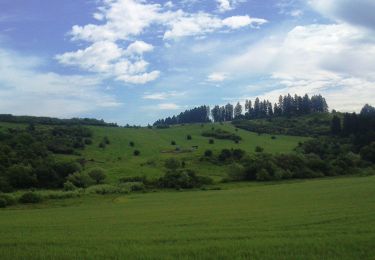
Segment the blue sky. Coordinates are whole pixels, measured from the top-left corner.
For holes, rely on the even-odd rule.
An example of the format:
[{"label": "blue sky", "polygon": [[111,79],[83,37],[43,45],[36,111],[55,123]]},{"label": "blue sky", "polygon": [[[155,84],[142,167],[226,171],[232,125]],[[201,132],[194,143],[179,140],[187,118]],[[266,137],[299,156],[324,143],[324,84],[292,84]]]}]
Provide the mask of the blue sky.
[{"label": "blue sky", "polygon": [[63,117],[94,117],[124,124],[146,124],[192,107],[204,104],[211,105],[240,101],[257,96],[275,101],[280,94],[293,93],[323,94],[328,100],[330,107],[344,111],[356,111],[365,103],[375,103],[375,15],[375,1],[370,0],[203,0],[158,1],[144,0],[0,0],[0,113],[24,114]]}]

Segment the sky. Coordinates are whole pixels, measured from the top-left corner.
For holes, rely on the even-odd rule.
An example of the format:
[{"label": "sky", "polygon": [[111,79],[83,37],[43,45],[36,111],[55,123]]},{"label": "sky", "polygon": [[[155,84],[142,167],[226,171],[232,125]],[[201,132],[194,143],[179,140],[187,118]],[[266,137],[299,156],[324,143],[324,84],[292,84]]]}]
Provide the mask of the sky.
[{"label": "sky", "polygon": [[221,105],[260,97],[275,102],[280,94],[321,94],[326,97],[330,108],[346,112],[357,111],[366,103],[375,104],[375,9],[375,0],[171,0],[0,0],[0,113],[68,118],[75,117],[90,117],[118,123],[144,125],[199,105]]}]

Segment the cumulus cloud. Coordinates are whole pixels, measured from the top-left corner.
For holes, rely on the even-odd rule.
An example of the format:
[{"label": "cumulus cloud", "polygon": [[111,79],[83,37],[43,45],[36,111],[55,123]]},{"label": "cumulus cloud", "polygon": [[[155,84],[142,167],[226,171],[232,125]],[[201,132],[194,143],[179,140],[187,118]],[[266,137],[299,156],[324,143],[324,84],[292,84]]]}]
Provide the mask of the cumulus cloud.
[{"label": "cumulus cloud", "polygon": [[281,93],[321,93],[325,95],[332,107],[345,111],[350,110],[358,110],[364,103],[373,102],[373,94],[375,90],[375,85],[371,82],[375,82],[375,62],[373,58],[375,54],[375,38],[369,36],[366,30],[346,24],[314,24],[305,26],[297,26],[281,38],[267,38],[250,47],[244,53],[223,62],[219,69],[233,73],[239,73],[257,75],[268,75],[281,86],[277,90],[265,93],[265,96],[271,96],[275,98]]},{"label": "cumulus cloud", "polygon": [[[223,19],[215,15],[204,12],[190,13],[180,10],[172,11],[173,4],[170,0],[164,5],[150,3],[145,0],[101,0],[98,9],[93,15],[99,24],[74,25],[70,33],[72,41],[84,41],[90,43],[88,47],[79,50],[58,55],[56,57],[61,64],[78,67],[83,70],[99,73],[104,76],[113,77],[117,80],[134,84],[143,84],[157,79],[160,74],[158,70],[148,71],[148,63],[142,55],[154,50],[154,46],[139,40],[133,40],[142,35],[150,26],[158,26],[157,30],[165,40],[175,40],[182,37],[195,36],[201,36],[219,30],[233,30],[248,26],[257,27],[268,21],[263,19],[246,16],[234,16]],[[124,42],[130,43],[125,49]],[[238,2],[230,0],[232,4]]]},{"label": "cumulus cloud", "polygon": [[103,92],[100,88],[101,78],[90,76],[87,77],[74,75],[69,76],[48,72],[40,72],[38,68],[44,61],[34,57],[26,57],[14,52],[0,48],[0,69],[2,72],[0,75],[0,84],[2,87],[0,90],[0,110],[4,113],[9,113],[21,115],[25,114],[30,115],[44,116],[65,117],[79,116],[83,113],[88,113],[100,109],[106,109],[116,107],[121,105],[114,97]]}]

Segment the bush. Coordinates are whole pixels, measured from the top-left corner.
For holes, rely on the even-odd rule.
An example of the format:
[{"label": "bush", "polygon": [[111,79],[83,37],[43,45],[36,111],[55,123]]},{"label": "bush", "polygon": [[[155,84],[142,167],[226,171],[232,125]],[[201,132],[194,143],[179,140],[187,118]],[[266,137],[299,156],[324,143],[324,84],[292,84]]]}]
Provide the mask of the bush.
[{"label": "bush", "polygon": [[375,142],[374,142],[369,145],[366,146],[361,149],[360,154],[362,158],[362,159],[375,163]]},{"label": "bush", "polygon": [[67,180],[74,184],[75,186],[80,188],[84,188],[88,187],[94,183],[94,180],[86,173],[82,172],[78,172],[68,176]]},{"label": "bush", "polygon": [[160,187],[163,188],[174,188],[179,189],[183,188],[184,189],[199,188],[207,184],[212,184],[213,182],[211,178],[203,176],[197,176],[195,172],[187,169],[188,170],[174,171],[168,171],[164,176],[160,178],[158,182]]},{"label": "bush", "polygon": [[181,167],[181,164],[179,160],[174,158],[170,158],[165,161],[164,165],[167,169],[174,170],[175,170]]},{"label": "bush", "polygon": [[0,194],[0,209],[1,207],[3,208],[9,206],[14,205],[16,202],[15,198],[13,196],[4,194]]},{"label": "bush", "polygon": [[192,140],[192,136],[190,135],[191,134],[187,135],[186,139],[188,140]]},{"label": "bush", "polygon": [[213,139],[209,139],[209,144],[214,144],[214,140]]},{"label": "bush", "polygon": [[229,180],[236,181],[241,181],[246,179],[245,172],[245,167],[242,165],[237,163],[233,163],[235,164],[232,164],[229,170],[228,174]]},{"label": "bush", "polygon": [[271,136],[271,139],[274,140],[277,138],[275,136]]},{"label": "bush", "polygon": [[91,145],[92,144],[92,140],[88,138],[86,139],[84,139],[85,146],[86,145]]},{"label": "bush", "polygon": [[101,142],[102,143],[99,143],[98,147],[104,149],[106,147],[105,143]]},{"label": "bush", "polygon": [[261,146],[256,146],[255,151],[255,152],[260,153],[264,151],[264,148],[260,147]]},{"label": "bush", "polygon": [[136,144],[132,141],[130,141],[129,144],[130,147],[134,147],[135,145]]},{"label": "bush", "polygon": [[17,164],[10,167],[9,168],[7,173],[9,177],[9,181],[12,187],[17,188],[26,188],[35,187],[37,183],[37,177],[33,170],[31,166],[17,165]]},{"label": "bush", "polygon": [[111,144],[110,143],[110,141],[108,137],[106,135],[104,138],[103,136],[103,141],[102,142],[107,145]]},{"label": "bush", "polygon": [[4,208],[8,205],[7,204],[6,200],[0,197],[0,208]]},{"label": "bush", "polygon": [[235,149],[232,151],[232,155],[235,160],[239,160],[242,159],[245,154],[245,151],[244,151],[240,149]]},{"label": "bush", "polygon": [[172,146],[176,145],[176,142],[175,141],[171,141],[171,145],[174,145]]},{"label": "bush", "polygon": [[219,160],[223,162],[224,161],[225,161],[230,158],[231,158],[232,154],[230,150],[228,149],[223,149],[218,157]]},{"label": "bush", "polygon": [[77,189],[77,187],[70,181],[66,181],[63,186],[63,190],[68,191],[73,191]]},{"label": "bush", "polygon": [[140,155],[140,151],[138,150],[134,150],[133,155],[135,156],[139,156]]},{"label": "bush", "polygon": [[213,153],[212,150],[206,150],[204,154],[205,157],[212,157]]},{"label": "bush", "polygon": [[28,204],[32,204],[41,202],[43,199],[41,195],[37,193],[33,192],[27,192],[22,195],[19,200],[20,203]]},{"label": "bush", "polygon": [[103,183],[106,177],[106,174],[104,170],[99,168],[91,170],[88,174],[96,183],[97,184]]}]

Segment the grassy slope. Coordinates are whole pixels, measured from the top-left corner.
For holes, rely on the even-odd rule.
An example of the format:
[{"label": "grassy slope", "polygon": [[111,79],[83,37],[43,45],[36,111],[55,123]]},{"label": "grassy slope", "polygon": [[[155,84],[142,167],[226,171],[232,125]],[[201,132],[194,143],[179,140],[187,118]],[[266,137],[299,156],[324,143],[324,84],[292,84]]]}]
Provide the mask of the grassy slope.
[{"label": "grassy slope", "polygon": [[254,184],[218,191],[164,192],[114,197],[87,197],[62,201],[56,201],[27,208],[12,208],[0,210],[0,254],[2,259],[26,259],[43,258],[66,259],[78,258],[83,259],[106,258],[129,259],[165,259],[188,258],[217,259],[375,259],[375,176],[312,180],[271,185]]},{"label": "grassy slope", "polygon": [[[260,135],[240,129],[236,133],[234,127],[230,124],[218,125],[220,124],[207,124],[203,127],[199,124],[194,125],[176,126],[167,129],[149,129],[145,128],[139,129],[110,128],[96,127],[91,127],[94,131],[94,144],[86,148],[83,154],[87,159],[93,159],[98,162],[93,163],[89,163],[88,168],[95,167],[101,167],[106,169],[112,181],[124,176],[159,176],[164,173],[163,162],[166,158],[173,156],[186,160],[187,167],[195,169],[199,174],[206,174],[218,178],[224,176],[226,171],[226,167],[215,166],[209,163],[202,162],[198,161],[206,149],[214,150],[214,154],[218,154],[221,149],[228,148],[240,148],[250,153],[253,152],[256,146],[264,147],[266,152],[278,153],[285,152],[291,152],[299,143],[307,138],[287,136],[279,136],[274,140],[271,139],[271,135]],[[200,135],[205,130],[209,130],[212,126],[223,129],[237,134],[241,136],[243,140],[238,144],[228,140],[216,140],[214,145],[208,143],[209,138]],[[177,147],[170,144],[172,140],[176,141],[178,147],[182,149],[188,149],[195,145],[199,146],[199,149],[193,152],[176,154],[172,153],[162,153],[162,151],[172,151]],[[108,136],[112,143],[103,150],[98,148],[98,144],[104,136]],[[132,156],[135,148],[141,151],[141,156],[137,157]],[[128,145],[130,141],[136,142],[134,149]],[[185,140],[188,134],[192,135],[192,140]]]}]

